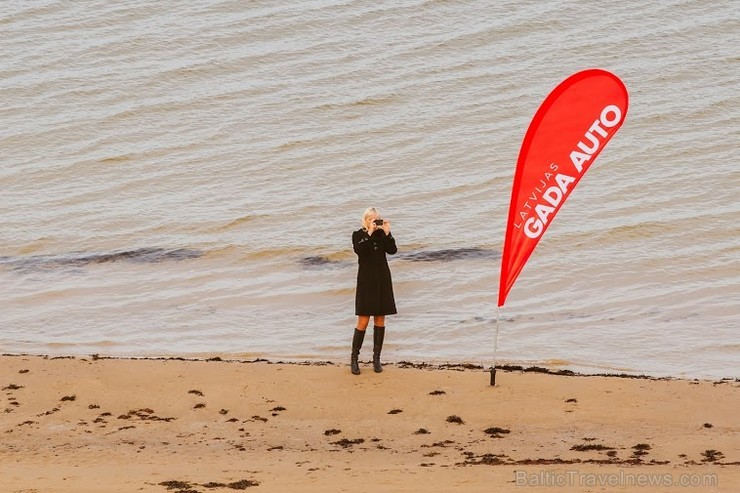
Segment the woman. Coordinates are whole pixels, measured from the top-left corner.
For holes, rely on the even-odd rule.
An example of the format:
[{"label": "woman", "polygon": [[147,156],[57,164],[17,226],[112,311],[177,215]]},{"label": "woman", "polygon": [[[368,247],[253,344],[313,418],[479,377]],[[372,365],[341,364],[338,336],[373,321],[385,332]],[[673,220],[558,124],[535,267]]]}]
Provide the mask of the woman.
[{"label": "woman", "polygon": [[355,305],[355,313],[358,317],[357,325],[354,331],[351,356],[351,372],[359,376],[358,358],[370,317],[374,318],[373,364],[375,373],[382,372],[380,358],[385,332],[385,316],[397,313],[394,298],[391,275],[386,256],[397,252],[397,246],[390,230],[391,224],[388,220],[379,219],[379,212],[372,207],[365,210],[362,216],[362,229],[355,231],[352,236],[353,248],[358,257],[358,269]]}]

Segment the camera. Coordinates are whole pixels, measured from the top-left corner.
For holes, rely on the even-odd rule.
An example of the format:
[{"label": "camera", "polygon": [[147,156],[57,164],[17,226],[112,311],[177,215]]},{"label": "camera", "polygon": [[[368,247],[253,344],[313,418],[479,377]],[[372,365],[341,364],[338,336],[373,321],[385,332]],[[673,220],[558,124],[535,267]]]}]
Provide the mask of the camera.
[{"label": "camera", "polygon": [[384,220],[382,219],[376,219],[375,221],[374,219],[374,224],[378,227],[382,227],[384,223]]}]

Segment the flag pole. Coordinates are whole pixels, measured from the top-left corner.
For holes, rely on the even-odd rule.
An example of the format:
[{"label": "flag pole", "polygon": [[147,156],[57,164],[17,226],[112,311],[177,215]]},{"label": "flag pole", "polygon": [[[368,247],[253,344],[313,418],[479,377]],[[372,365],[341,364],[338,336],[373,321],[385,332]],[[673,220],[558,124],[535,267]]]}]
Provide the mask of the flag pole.
[{"label": "flag pole", "polygon": [[494,340],[493,361],[493,365],[490,370],[490,385],[495,387],[496,371],[496,358],[498,343],[498,337],[500,325],[500,307],[497,306],[497,316],[495,333]]}]

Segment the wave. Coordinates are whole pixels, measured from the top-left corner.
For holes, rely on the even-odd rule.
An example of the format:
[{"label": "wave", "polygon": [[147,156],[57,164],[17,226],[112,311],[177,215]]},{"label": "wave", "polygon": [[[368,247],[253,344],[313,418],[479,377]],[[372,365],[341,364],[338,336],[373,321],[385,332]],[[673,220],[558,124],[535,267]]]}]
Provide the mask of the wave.
[{"label": "wave", "polygon": [[[151,264],[172,261],[180,261],[200,258],[207,253],[202,250],[187,248],[170,249],[155,247],[100,253],[75,253],[52,255],[41,255],[14,257],[0,257],[0,265],[15,270],[33,270],[72,267],[83,267],[88,265],[124,262]],[[396,254],[393,259],[415,262],[447,262],[474,259],[492,259],[500,257],[498,252],[491,249],[476,247],[459,248],[435,250],[418,250]],[[304,268],[323,268],[347,266],[355,263],[354,256],[334,253],[330,254],[303,256],[296,261]],[[292,253],[293,249],[280,249],[271,251],[255,252],[247,256],[251,258],[268,258]]]},{"label": "wave", "polygon": [[[413,251],[399,254],[394,256],[394,258],[414,262],[447,262],[460,260],[479,259],[494,259],[499,257],[500,253],[491,249],[476,247],[465,247],[449,249]],[[299,258],[298,263],[304,267],[311,268],[320,268],[341,266],[350,264],[350,260],[339,260],[330,255],[316,255]]]},{"label": "wave", "polygon": [[373,97],[369,96],[364,98],[342,103],[330,103],[324,104],[318,107],[319,110],[334,109],[342,109],[366,106],[374,106],[393,103],[398,99],[397,96],[391,94],[386,96]]},{"label": "wave", "polygon": [[346,261],[336,260],[331,259],[326,256],[320,255],[310,256],[300,258],[298,261],[299,264],[305,267],[324,267],[342,265],[347,263]]},{"label": "wave", "polygon": [[26,257],[0,257],[0,265],[5,265],[14,270],[45,269],[69,267],[80,267],[95,264],[112,263],[121,261],[139,263],[156,263],[168,261],[178,261],[199,258],[205,253],[201,251],[187,248],[170,249],[160,248],[142,248],[108,253],[77,253],[57,255],[42,255]]},{"label": "wave", "polygon": [[499,253],[491,249],[475,247],[468,247],[466,248],[461,248],[434,250],[427,251],[413,252],[402,254],[399,257],[409,261],[418,262],[450,261],[467,259],[498,258]]}]

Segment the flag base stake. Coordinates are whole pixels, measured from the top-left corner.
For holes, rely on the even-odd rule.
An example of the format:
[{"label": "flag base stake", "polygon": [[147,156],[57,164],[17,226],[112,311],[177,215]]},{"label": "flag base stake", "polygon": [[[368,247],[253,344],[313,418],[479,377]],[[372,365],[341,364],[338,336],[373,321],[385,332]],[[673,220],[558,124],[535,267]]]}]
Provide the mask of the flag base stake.
[{"label": "flag base stake", "polygon": [[498,336],[500,324],[500,307],[497,307],[495,335],[494,337],[493,360],[493,364],[490,369],[490,386],[495,386],[496,374],[496,362],[497,364],[496,356],[498,345]]}]

